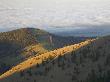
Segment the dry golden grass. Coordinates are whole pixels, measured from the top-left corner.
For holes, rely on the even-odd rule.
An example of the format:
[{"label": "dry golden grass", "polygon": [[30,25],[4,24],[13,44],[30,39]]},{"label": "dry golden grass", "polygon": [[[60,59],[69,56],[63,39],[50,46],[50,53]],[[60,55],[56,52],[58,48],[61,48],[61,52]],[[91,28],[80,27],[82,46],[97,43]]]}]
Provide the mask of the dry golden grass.
[{"label": "dry golden grass", "polygon": [[91,39],[93,40],[87,40],[83,42],[76,44],[68,46],[58,49],[45,53],[37,56],[37,55],[34,57],[30,58],[27,60],[14,67],[0,76],[0,79],[2,79],[11,75],[17,72],[19,72],[29,68],[36,65],[37,64],[41,64],[45,58],[46,61],[50,56],[54,59],[58,57],[58,56],[62,56],[67,53],[74,51],[75,51],[80,48],[87,45],[95,40],[96,39]]},{"label": "dry golden grass", "polygon": [[[32,45],[25,48],[21,53],[22,55],[26,57],[26,56],[33,57],[31,56],[42,54],[47,52],[49,51],[45,49],[42,45],[43,44],[35,44],[37,45]],[[36,54],[35,55],[35,53],[36,53]]]}]

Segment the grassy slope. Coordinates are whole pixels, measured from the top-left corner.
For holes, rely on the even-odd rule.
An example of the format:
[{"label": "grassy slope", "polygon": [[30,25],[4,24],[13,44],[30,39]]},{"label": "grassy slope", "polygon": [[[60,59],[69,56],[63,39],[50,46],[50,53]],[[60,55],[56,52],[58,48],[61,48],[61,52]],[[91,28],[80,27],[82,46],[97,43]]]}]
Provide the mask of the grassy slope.
[{"label": "grassy slope", "polygon": [[[10,76],[9,78],[8,78],[2,81],[7,82],[11,82],[12,80],[13,79],[17,79],[15,80],[20,82],[21,80],[25,81],[24,82],[27,80],[25,79],[23,80],[23,79],[19,79],[20,77],[19,78],[19,73],[16,73],[22,71],[36,65],[37,64],[41,64],[46,61],[50,61],[51,59],[55,59],[55,61],[57,57],[58,58],[60,56],[66,55],[65,54],[76,50],[88,44],[92,41],[94,40],[89,41],[88,39],[87,41],[83,42],[82,42],[78,44],[73,45],[62,48],[49,52],[42,54],[38,56],[36,56],[27,60],[28,61],[25,61],[22,63],[12,68],[12,69],[5,73],[1,76],[0,77],[0,78],[4,78]],[[10,74],[11,75],[13,76],[11,78]],[[35,77],[34,75],[32,78]],[[26,77],[28,77],[27,75]],[[15,75],[12,75],[13,74]]]}]

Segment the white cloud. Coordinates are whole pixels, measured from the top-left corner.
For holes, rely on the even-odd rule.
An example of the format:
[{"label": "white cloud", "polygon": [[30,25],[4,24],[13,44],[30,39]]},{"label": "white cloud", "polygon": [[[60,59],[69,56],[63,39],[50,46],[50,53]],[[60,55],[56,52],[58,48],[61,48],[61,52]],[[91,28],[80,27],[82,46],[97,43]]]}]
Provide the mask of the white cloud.
[{"label": "white cloud", "polygon": [[97,25],[110,24],[110,1],[108,0],[8,0],[10,1],[4,0],[0,0],[0,27],[16,27],[33,26],[70,26],[87,25]]}]

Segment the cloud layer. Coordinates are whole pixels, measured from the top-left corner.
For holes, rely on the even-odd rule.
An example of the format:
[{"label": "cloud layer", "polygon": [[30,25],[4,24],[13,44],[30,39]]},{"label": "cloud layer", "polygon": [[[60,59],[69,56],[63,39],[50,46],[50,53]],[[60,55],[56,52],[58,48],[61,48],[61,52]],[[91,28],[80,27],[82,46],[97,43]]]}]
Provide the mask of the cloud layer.
[{"label": "cloud layer", "polygon": [[[42,27],[46,28],[47,27],[51,27],[60,26],[58,27],[69,26],[67,27],[71,26],[75,27],[80,25],[103,25],[110,24],[110,1],[108,0],[10,0],[10,2],[6,0],[0,0],[0,28],[24,27],[29,26]],[[83,28],[82,26],[81,28]]]}]

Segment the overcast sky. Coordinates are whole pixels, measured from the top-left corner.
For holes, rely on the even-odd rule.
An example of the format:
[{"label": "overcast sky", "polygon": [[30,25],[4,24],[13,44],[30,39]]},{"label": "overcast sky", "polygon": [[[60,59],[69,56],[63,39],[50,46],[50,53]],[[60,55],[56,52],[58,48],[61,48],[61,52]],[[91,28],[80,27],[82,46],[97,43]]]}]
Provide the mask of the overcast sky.
[{"label": "overcast sky", "polygon": [[75,27],[83,25],[99,25],[110,24],[110,0],[0,0],[0,28],[20,27],[33,26],[43,28],[41,27],[45,28],[49,26],[50,27],[56,27],[54,26],[60,27],[67,26],[67,27],[71,26]]}]

